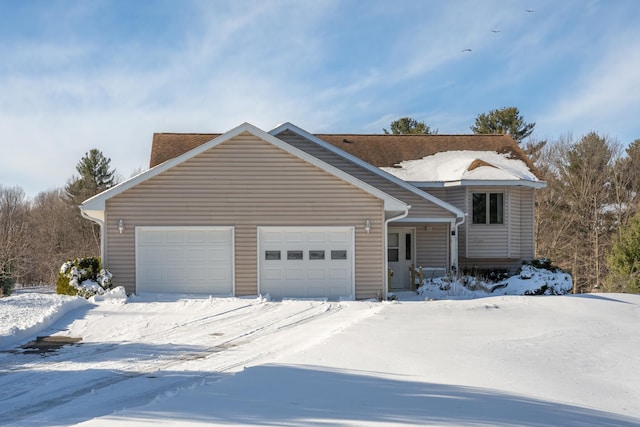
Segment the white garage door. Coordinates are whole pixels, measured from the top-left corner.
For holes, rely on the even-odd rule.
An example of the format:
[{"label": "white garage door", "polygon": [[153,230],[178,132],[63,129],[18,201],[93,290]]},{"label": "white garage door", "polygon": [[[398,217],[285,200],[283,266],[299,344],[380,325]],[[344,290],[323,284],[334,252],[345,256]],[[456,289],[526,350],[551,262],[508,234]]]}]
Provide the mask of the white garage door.
[{"label": "white garage door", "polygon": [[263,295],[268,294],[275,298],[314,298],[318,297],[339,298],[354,298],[354,246],[353,227],[259,227],[258,232],[259,246],[259,292]]},{"label": "white garage door", "polygon": [[136,268],[137,292],[186,293],[206,294],[224,296],[233,295],[233,227],[136,227]]}]

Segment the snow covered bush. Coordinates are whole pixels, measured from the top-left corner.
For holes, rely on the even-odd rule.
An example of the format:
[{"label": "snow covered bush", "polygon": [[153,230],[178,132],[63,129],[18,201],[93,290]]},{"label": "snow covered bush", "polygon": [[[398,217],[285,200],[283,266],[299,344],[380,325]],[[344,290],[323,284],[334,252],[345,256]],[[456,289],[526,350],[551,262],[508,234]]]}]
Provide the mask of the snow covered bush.
[{"label": "snow covered bush", "polygon": [[443,277],[424,280],[424,285],[417,290],[417,294],[424,296],[429,299],[468,299],[486,296],[507,295],[560,295],[570,293],[573,287],[572,276],[555,266],[547,259],[540,259],[522,265],[518,272],[509,277],[493,280],[489,277],[476,275],[462,275],[455,277]]},{"label": "snow covered bush", "polygon": [[100,263],[100,259],[96,257],[80,258],[73,260],[69,260],[62,265],[59,272],[57,282],[57,294],[77,295],[89,298],[95,295],[100,295],[104,294],[106,290],[112,288],[112,275],[107,269],[101,269]]}]

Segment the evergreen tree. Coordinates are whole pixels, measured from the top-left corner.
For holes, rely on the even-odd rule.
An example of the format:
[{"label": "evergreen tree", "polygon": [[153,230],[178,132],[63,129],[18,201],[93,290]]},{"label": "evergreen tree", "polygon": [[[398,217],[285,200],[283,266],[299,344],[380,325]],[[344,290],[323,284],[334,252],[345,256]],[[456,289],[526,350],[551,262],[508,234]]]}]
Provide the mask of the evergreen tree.
[{"label": "evergreen tree", "polygon": [[516,107],[505,107],[501,109],[492,110],[488,113],[483,113],[477,116],[475,120],[475,124],[469,128],[476,134],[509,134],[517,143],[521,143],[523,139],[529,136],[534,131],[535,123],[526,123]]},{"label": "evergreen tree", "polygon": [[390,123],[391,132],[383,128],[384,134],[393,134],[397,135],[402,134],[438,134],[438,129],[433,130],[427,125],[423,122],[419,122],[413,118],[407,117],[403,117]]},{"label": "evergreen tree", "polygon": [[68,183],[65,189],[67,194],[73,203],[77,205],[81,203],[85,200],[115,185],[115,170],[110,170],[110,159],[105,157],[102,152],[96,149],[92,149],[77,163],[76,170],[79,175],[74,175]]},{"label": "evergreen tree", "polygon": [[640,212],[638,212],[623,229],[624,229],[620,239],[614,245],[611,253],[607,258],[609,270],[609,274],[607,278],[607,286],[609,291],[620,291],[625,292],[640,293]]},{"label": "evergreen tree", "polygon": [[[87,199],[111,187],[116,184],[115,170],[110,169],[110,159],[105,157],[102,152],[96,149],[91,149],[78,163],[76,167],[79,176],[73,175],[65,188],[65,190],[69,203],[78,206]],[[74,230],[77,230],[79,246],[77,256],[87,257],[100,255],[100,228],[97,224],[82,217],[79,209],[74,208],[72,218]]]}]

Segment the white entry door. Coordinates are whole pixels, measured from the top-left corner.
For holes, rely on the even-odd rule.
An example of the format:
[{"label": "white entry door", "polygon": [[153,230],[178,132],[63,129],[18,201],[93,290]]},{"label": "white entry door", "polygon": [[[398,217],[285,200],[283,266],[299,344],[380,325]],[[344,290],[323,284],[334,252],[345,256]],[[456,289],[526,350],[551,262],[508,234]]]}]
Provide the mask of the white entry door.
[{"label": "white entry door", "polygon": [[339,298],[354,298],[354,231],[353,227],[258,227],[259,274],[259,293],[276,298],[315,298],[322,297],[334,299]]},{"label": "white entry door", "polygon": [[414,264],[415,240],[415,231],[411,228],[388,228],[387,245],[388,266],[394,272],[390,280],[392,290],[406,290],[411,289],[410,265]]},{"label": "white entry door", "polygon": [[234,272],[233,227],[136,227],[136,292],[143,292],[210,294],[208,295],[228,296],[233,295],[233,282]]}]

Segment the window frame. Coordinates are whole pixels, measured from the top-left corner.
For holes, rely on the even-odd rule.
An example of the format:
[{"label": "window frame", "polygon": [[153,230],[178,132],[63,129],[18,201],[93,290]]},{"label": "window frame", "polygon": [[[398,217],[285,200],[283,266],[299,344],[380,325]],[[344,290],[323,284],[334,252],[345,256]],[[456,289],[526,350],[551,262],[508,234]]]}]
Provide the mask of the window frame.
[{"label": "window frame", "polygon": [[[489,191],[481,192],[472,192],[472,225],[487,225],[500,226],[505,224],[505,192],[493,192]],[[483,204],[485,206],[477,206],[476,201]]]}]

